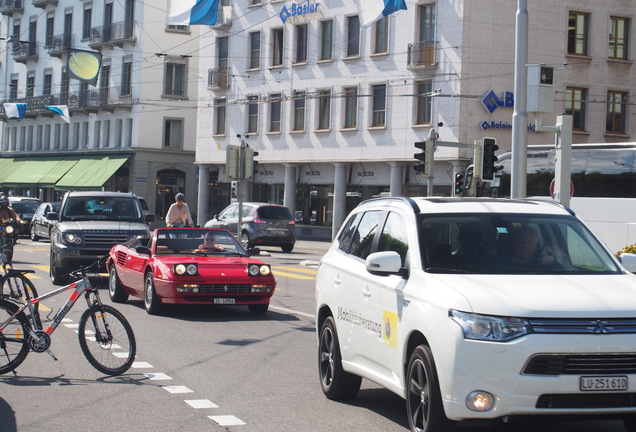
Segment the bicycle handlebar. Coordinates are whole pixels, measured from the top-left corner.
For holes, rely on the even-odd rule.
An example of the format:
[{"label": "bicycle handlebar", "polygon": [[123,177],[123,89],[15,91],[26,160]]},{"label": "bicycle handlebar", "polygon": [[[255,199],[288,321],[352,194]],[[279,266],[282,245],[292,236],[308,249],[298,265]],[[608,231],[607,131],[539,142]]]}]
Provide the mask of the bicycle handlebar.
[{"label": "bicycle handlebar", "polygon": [[96,272],[93,270],[98,270],[101,265],[105,262],[107,256],[98,256],[95,261],[91,264],[86,266],[80,267],[80,268],[70,272],[69,275],[77,277],[85,277],[87,272]]}]

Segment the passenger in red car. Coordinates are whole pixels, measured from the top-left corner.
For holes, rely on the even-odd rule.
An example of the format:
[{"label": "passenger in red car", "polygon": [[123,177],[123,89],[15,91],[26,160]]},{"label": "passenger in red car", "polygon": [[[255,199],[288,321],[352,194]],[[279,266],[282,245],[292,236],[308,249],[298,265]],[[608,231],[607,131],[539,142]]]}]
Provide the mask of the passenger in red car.
[{"label": "passenger in red car", "polygon": [[198,246],[198,248],[194,251],[197,252],[224,251],[226,249],[216,244],[216,240],[214,234],[210,233],[206,233],[204,236],[204,243]]}]

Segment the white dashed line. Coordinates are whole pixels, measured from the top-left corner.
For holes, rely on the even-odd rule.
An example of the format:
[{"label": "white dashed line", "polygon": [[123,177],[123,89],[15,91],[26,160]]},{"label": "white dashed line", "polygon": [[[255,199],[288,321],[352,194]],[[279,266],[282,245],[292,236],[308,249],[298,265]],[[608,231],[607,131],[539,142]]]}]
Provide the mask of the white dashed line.
[{"label": "white dashed line", "polygon": [[133,362],[132,367],[133,368],[153,368],[153,366],[146,362],[143,362],[139,361],[137,362]]},{"label": "white dashed line", "polygon": [[148,379],[153,380],[172,380],[172,378],[166,374],[164,373],[144,373],[144,374]]},{"label": "white dashed line", "polygon": [[114,352],[112,353],[115,357],[120,358],[125,358],[129,357],[129,353],[127,352]]},{"label": "white dashed line", "polygon": [[193,393],[193,390],[192,390],[185,386],[163,386],[161,387],[170,393],[174,394],[189,393]]},{"label": "white dashed line", "polygon": [[236,417],[232,415],[221,415],[217,416],[209,416],[207,417],[214,421],[221,426],[228,426],[243,425],[247,424]]},{"label": "white dashed line", "polygon": [[214,408],[218,408],[218,405],[217,405],[210,401],[206,399],[199,399],[197,400],[185,400],[185,402],[195,409],[203,409]]},{"label": "white dashed line", "polygon": [[75,329],[73,328],[78,328],[79,326],[79,324],[73,323],[68,323],[63,325],[65,325],[65,327]]}]

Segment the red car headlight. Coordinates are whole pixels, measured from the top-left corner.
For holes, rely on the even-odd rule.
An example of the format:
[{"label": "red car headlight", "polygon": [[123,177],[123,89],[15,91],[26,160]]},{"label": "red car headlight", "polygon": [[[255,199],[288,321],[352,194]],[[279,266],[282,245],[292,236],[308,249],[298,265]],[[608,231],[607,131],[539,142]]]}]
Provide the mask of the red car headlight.
[{"label": "red car headlight", "polygon": [[176,264],[174,267],[174,273],[177,275],[184,275],[186,274],[192,276],[197,274],[198,270],[198,268],[196,264]]},{"label": "red car headlight", "polygon": [[271,269],[268,265],[262,264],[250,264],[248,267],[248,274],[251,276],[259,276],[257,275],[265,276],[269,275],[271,273]]}]

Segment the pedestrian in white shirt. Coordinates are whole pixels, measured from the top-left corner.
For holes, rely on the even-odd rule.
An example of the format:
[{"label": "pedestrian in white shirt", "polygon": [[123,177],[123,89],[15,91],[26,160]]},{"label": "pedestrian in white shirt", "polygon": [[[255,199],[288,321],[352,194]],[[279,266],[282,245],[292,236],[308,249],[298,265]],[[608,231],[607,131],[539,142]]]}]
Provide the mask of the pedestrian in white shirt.
[{"label": "pedestrian in white shirt", "polygon": [[188,205],[184,201],[184,195],[178,192],[175,196],[175,203],[170,206],[165,218],[167,227],[174,227],[178,228],[187,227],[194,227],[194,226]]}]

